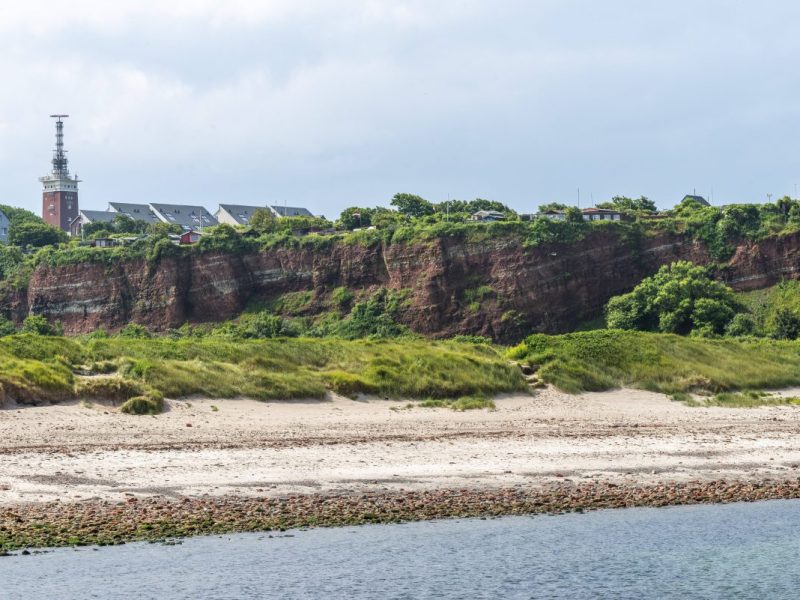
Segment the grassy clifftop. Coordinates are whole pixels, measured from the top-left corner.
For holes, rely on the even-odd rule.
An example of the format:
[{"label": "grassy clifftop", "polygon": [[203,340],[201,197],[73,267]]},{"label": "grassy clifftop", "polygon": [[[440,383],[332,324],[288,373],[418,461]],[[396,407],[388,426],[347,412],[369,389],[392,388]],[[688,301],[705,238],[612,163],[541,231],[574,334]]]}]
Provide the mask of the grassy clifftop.
[{"label": "grassy clifftop", "polygon": [[329,390],[348,395],[364,393],[396,398],[456,398],[472,395],[488,395],[525,389],[525,383],[518,369],[511,366],[497,349],[484,344],[406,340],[271,339],[267,340],[126,339],[118,338],[81,340],[30,335],[0,337],[0,382],[3,398],[25,402],[58,401],[81,398],[113,399],[122,402],[135,398],[140,399],[138,412],[155,412],[163,396],[176,398],[197,394],[215,398],[245,396],[260,399],[320,398]]}]

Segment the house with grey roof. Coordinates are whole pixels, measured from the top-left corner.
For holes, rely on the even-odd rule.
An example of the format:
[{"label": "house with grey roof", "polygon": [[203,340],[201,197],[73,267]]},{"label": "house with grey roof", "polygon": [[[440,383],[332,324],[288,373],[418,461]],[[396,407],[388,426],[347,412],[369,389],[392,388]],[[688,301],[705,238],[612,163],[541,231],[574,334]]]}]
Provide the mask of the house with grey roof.
[{"label": "house with grey roof", "polygon": [[123,203],[110,201],[108,211],[123,214],[135,220],[142,221],[150,224],[161,221],[150,208],[148,204]]},{"label": "house with grey roof", "polygon": [[218,225],[218,220],[203,207],[198,205],[178,205],[158,203],[150,203],[149,206],[156,216],[164,223],[180,225],[185,230],[196,230],[205,227],[215,226]]},{"label": "house with grey roof", "polygon": [[269,206],[269,207],[277,217],[315,217],[308,209],[300,207],[278,206]]},{"label": "house with grey roof", "polygon": [[0,243],[8,243],[8,238],[10,223],[8,218],[6,214],[2,211],[0,211]]},{"label": "house with grey roof", "polygon": [[272,210],[265,206],[254,206],[226,204],[220,204],[218,210],[214,216],[219,222],[231,225],[249,225],[250,220],[256,210],[269,210],[274,213]]},{"label": "house with grey roof", "polygon": [[70,235],[76,237],[80,237],[82,229],[85,225],[96,222],[107,223],[111,223],[117,215],[118,213],[108,211],[88,210],[79,210],[78,214],[70,223]]},{"label": "house with grey roof", "polygon": [[263,206],[220,204],[215,216],[220,223],[226,223],[232,225],[248,225],[251,218],[255,211],[260,210],[269,210],[276,218],[289,217],[315,217],[308,209],[301,207],[277,206]]}]

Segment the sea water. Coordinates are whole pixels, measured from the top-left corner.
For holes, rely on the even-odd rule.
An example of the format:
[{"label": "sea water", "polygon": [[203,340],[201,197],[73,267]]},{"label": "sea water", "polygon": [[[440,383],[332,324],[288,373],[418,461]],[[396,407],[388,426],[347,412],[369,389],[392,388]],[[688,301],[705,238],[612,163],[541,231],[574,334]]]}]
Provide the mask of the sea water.
[{"label": "sea water", "polygon": [[800,501],[772,501],[759,503],[597,511],[581,514],[460,520],[293,531],[282,534],[245,534],[188,539],[177,545],[139,543],[115,547],[69,549],[0,558],[0,599],[144,598],[173,599],[350,598],[389,599],[534,598],[740,598],[775,599],[800,597]]}]

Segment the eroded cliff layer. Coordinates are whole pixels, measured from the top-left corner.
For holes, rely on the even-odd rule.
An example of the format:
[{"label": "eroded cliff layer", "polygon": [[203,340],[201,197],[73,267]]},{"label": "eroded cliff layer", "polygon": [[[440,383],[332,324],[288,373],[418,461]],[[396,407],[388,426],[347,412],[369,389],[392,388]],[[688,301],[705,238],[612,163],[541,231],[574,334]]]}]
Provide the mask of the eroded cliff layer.
[{"label": "eroded cliff layer", "polygon": [[[289,292],[311,292],[307,315],[329,310],[331,291],[344,286],[358,296],[382,287],[406,291],[407,301],[400,307],[398,318],[416,332],[436,337],[466,334],[487,335],[498,341],[513,341],[532,331],[561,332],[598,315],[611,296],[627,291],[660,266],[683,258],[703,265],[713,261],[701,243],[673,233],[625,241],[612,232],[597,231],[575,244],[525,247],[520,239],[509,236],[476,243],[449,237],[412,243],[362,245],[335,243],[326,249],[280,247],[257,253],[191,253],[150,263],[143,260],[120,261],[112,265],[88,263],[36,268],[27,288],[6,296],[3,311],[17,321],[32,313],[60,320],[68,333],[85,333],[101,327],[114,331],[133,321],[161,331],[188,322],[220,321],[236,317],[249,304],[269,301]],[[721,274],[734,288],[749,289],[770,285],[785,277],[795,277],[800,267],[800,233],[740,246]]]}]

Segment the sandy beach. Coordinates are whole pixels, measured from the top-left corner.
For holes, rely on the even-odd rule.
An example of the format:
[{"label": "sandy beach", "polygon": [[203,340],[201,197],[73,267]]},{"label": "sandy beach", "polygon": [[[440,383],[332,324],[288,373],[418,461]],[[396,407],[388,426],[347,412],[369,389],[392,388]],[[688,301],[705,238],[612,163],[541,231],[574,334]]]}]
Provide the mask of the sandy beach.
[{"label": "sandy beach", "polygon": [[419,492],[453,489],[536,489],[555,484],[613,484],[646,486],[655,484],[727,480],[740,482],[797,481],[800,464],[800,407],[785,406],[744,409],[688,407],[657,394],[629,389],[572,396],[546,389],[535,394],[497,398],[497,409],[457,412],[445,408],[431,409],[380,399],[353,400],[333,395],[325,401],[263,403],[245,399],[168,401],[168,411],[156,417],[123,415],[107,405],[78,403],[40,407],[6,407],[0,411],[0,507],[54,502],[120,501],[156,498],[167,500],[209,497],[275,498],[301,494],[323,494]]}]

